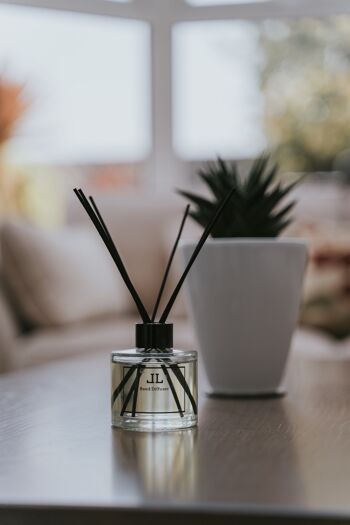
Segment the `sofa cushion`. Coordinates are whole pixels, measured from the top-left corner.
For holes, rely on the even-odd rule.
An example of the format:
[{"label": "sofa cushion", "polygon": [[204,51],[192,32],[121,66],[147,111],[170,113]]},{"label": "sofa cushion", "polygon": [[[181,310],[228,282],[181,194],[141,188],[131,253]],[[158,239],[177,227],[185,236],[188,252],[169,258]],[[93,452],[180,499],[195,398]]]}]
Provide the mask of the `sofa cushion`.
[{"label": "sofa cushion", "polygon": [[23,222],[6,222],[2,228],[3,275],[14,302],[24,320],[35,327],[51,327],[98,317],[127,310],[129,306],[129,298],[128,293],[108,253],[95,232],[84,228],[65,228],[58,230],[46,230],[35,227]]}]

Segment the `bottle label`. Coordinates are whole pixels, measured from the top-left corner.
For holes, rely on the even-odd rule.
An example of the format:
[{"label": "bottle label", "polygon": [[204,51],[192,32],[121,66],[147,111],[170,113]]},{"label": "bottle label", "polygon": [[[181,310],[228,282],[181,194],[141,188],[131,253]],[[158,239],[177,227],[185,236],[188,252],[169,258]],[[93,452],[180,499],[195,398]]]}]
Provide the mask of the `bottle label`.
[{"label": "bottle label", "polygon": [[[137,413],[152,414],[178,413],[185,410],[186,394],[183,388],[170,366],[162,365],[155,365],[153,366],[146,366],[142,371],[140,376],[137,400]],[[127,397],[130,390],[135,381],[137,372],[136,369],[123,388],[122,397],[122,405]],[[132,395],[124,413],[132,413],[133,397]],[[181,373],[186,381],[185,366],[176,366]],[[123,378],[125,377],[131,366],[123,366]]]}]

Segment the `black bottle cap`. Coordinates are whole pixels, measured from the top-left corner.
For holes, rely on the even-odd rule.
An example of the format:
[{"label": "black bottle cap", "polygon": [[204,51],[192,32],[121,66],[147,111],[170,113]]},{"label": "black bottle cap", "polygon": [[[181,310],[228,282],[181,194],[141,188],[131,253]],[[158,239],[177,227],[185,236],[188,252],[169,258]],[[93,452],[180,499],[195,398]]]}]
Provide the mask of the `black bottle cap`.
[{"label": "black bottle cap", "polygon": [[146,349],[159,349],[163,350],[173,348],[173,324],[159,323],[137,323],[136,326],[136,347]]}]

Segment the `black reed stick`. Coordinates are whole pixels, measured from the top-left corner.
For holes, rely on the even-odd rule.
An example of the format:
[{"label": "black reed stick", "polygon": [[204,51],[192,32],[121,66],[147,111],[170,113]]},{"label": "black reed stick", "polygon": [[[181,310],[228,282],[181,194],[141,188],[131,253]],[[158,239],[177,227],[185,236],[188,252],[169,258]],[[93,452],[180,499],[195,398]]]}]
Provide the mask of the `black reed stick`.
[{"label": "black reed stick", "polygon": [[[185,393],[188,397],[191,403],[194,413],[197,414],[197,405],[195,400],[192,394],[185,378],[181,371],[180,367],[176,364],[169,364],[168,368],[170,368],[178,380],[180,384],[183,388]],[[164,362],[170,362],[169,358],[164,357],[162,360]],[[170,379],[170,375],[168,374],[169,380]],[[163,367],[167,368],[164,364]],[[157,352],[160,353],[159,349]]]},{"label": "black reed stick", "polygon": [[190,205],[187,205],[184,214],[175,242],[170,255],[160,287],[156,301],[151,318],[152,324],[155,320],[156,316],[160,302],[167,280],[172,263],[179,241],[181,237],[184,226],[190,209]]},{"label": "black reed stick", "polygon": [[[89,196],[89,199],[96,214],[100,221],[100,222],[104,229],[106,234],[110,240],[111,243],[114,244],[114,242],[110,234],[106,224],[92,196]],[[81,189],[81,193],[83,193]]]},{"label": "black reed stick", "polygon": [[[137,385],[137,381],[136,379],[130,388],[130,389],[124,401],[121,411],[120,415],[123,416],[127,408],[127,406],[135,389]],[[143,366],[142,368],[144,368]]]},{"label": "black reed stick", "polygon": [[181,371],[179,366],[176,364],[171,364],[173,365],[169,365],[175,376],[178,380],[188,397],[191,403],[194,413],[197,414],[197,405],[186,380]]},{"label": "black reed stick", "polygon": [[233,188],[218,207],[216,212],[211,220],[206,227],[191,257],[182,275],[169,300],[159,320],[160,323],[165,323],[168,316],[174,303],[181,288],[185,279],[197,257],[207,238],[211,232],[217,221],[218,221],[228,202],[237,188]]},{"label": "black reed stick", "polygon": [[113,406],[116,400],[126,384],[136,368],[137,368],[137,365],[134,365],[134,366],[130,368],[118,386],[113,393],[111,401],[111,406],[113,409]]},{"label": "black reed stick", "polygon": [[144,322],[150,322],[150,319],[146,310],[130,279],[122,260],[104,221],[95,203],[94,202],[94,207],[97,212],[93,210],[90,204],[86,198],[81,188],[79,191],[74,190],[87,213],[94,224],[114,261],[126,285],[134,300],[140,314],[140,315]]},{"label": "black reed stick", "polygon": [[[182,408],[174,386],[173,382],[167,369],[166,365],[162,364],[161,367],[163,372],[167,379],[170,388],[172,393],[179,412],[181,417],[184,417],[184,413]],[[157,359],[158,362],[161,362],[161,360]]]},{"label": "black reed stick", "polygon": [[[133,373],[139,365],[132,365],[127,372],[122,380],[114,391],[112,395],[111,404],[112,409],[113,407],[115,402],[118,397],[122,391],[124,387],[132,375]],[[143,358],[142,363],[144,363],[149,361],[151,360],[147,358]],[[151,349],[147,349],[144,353],[148,353],[152,350]]]},{"label": "black reed stick", "polygon": [[[114,242],[112,237],[102,216],[92,196],[88,196],[91,202],[95,212],[110,242],[112,249],[119,261],[119,265],[118,268],[124,280],[127,281],[127,286],[130,292],[133,297],[140,314],[144,322],[150,322],[150,319],[146,310],[137,292],[133,285]],[[144,316],[144,318],[140,311],[141,309]],[[84,197],[85,197],[81,189],[80,190]]]},{"label": "black reed stick", "polygon": [[120,273],[129,291],[133,298],[137,308],[144,323],[150,323],[150,318],[137,292],[132,283],[117,249],[114,243],[106,225],[95,203],[94,204],[95,211],[92,207],[85,196],[82,190],[73,189],[78,198],[94,225],[108,250]]},{"label": "black reed stick", "polygon": [[132,417],[135,417],[136,413],[137,402],[139,387],[140,380],[141,374],[142,372],[140,364],[137,368],[136,380],[136,384],[135,386],[133,399],[132,412]]}]

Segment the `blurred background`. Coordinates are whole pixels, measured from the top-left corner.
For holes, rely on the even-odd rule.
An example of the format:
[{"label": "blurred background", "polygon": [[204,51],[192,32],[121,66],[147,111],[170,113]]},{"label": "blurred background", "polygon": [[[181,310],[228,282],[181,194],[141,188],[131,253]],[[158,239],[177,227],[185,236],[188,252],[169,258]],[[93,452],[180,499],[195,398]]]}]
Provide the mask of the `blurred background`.
[{"label": "blurred background", "polygon": [[[350,15],[344,2],[344,14],[338,14],[340,1],[327,7],[329,14],[322,14],[319,2],[253,2],[192,1],[175,0],[163,1],[137,0],[126,2],[98,0],[85,2],[86,12],[93,11],[98,14],[75,12],[80,6],[70,2],[71,11],[61,10],[67,7],[64,2],[32,1],[23,6],[0,4],[1,145],[2,159],[25,177],[34,178],[46,171],[62,175],[80,172],[98,184],[114,186],[172,184],[192,173],[190,163],[209,160],[217,155],[236,160],[251,159],[267,148],[274,148],[283,171],[332,172],[340,171],[347,177],[349,136]],[[45,6],[50,9],[28,8],[31,3]]]},{"label": "blurred background", "polygon": [[[12,340],[42,328],[75,330],[76,318],[45,320],[34,314],[38,304],[22,305],[23,290],[18,291],[18,283],[27,269],[12,273],[32,256],[33,273],[25,277],[35,290],[45,288],[40,278],[49,266],[51,282],[56,279],[64,290],[62,271],[59,279],[42,253],[68,250],[63,239],[54,243],[51,239],[65,231],[68,240],[70,227],[84,221],[72,194],[72,187],[80,186],[97,196],[141,288],[157,283],[183,203],[172,194],[175,187],[197,186],[196,169],[218,155],[237,162],[243,174],[254,158],[265,150],[271,150],[280,167],[280,175],[286,179],[296,173],[308,174],[303,185],[296,190],[297,206],[296,221],[288,234],[309,239],[312,248],[300,323],[331,341],[346,341],[350,331],[350,4],[345,0],[322,1],[310,0],[123,0],[70,0],[0,0],[0,211],[7,256],[3,262],[3,281],[5,314],[13,325],[8,338],[1,343],[4,349],[14,344]],[[147,227],[159,244],[143,243],[141,229]],[[143,292],[152,299],[157,290]],[[41,354],[35,345],[34,355]]]}]

